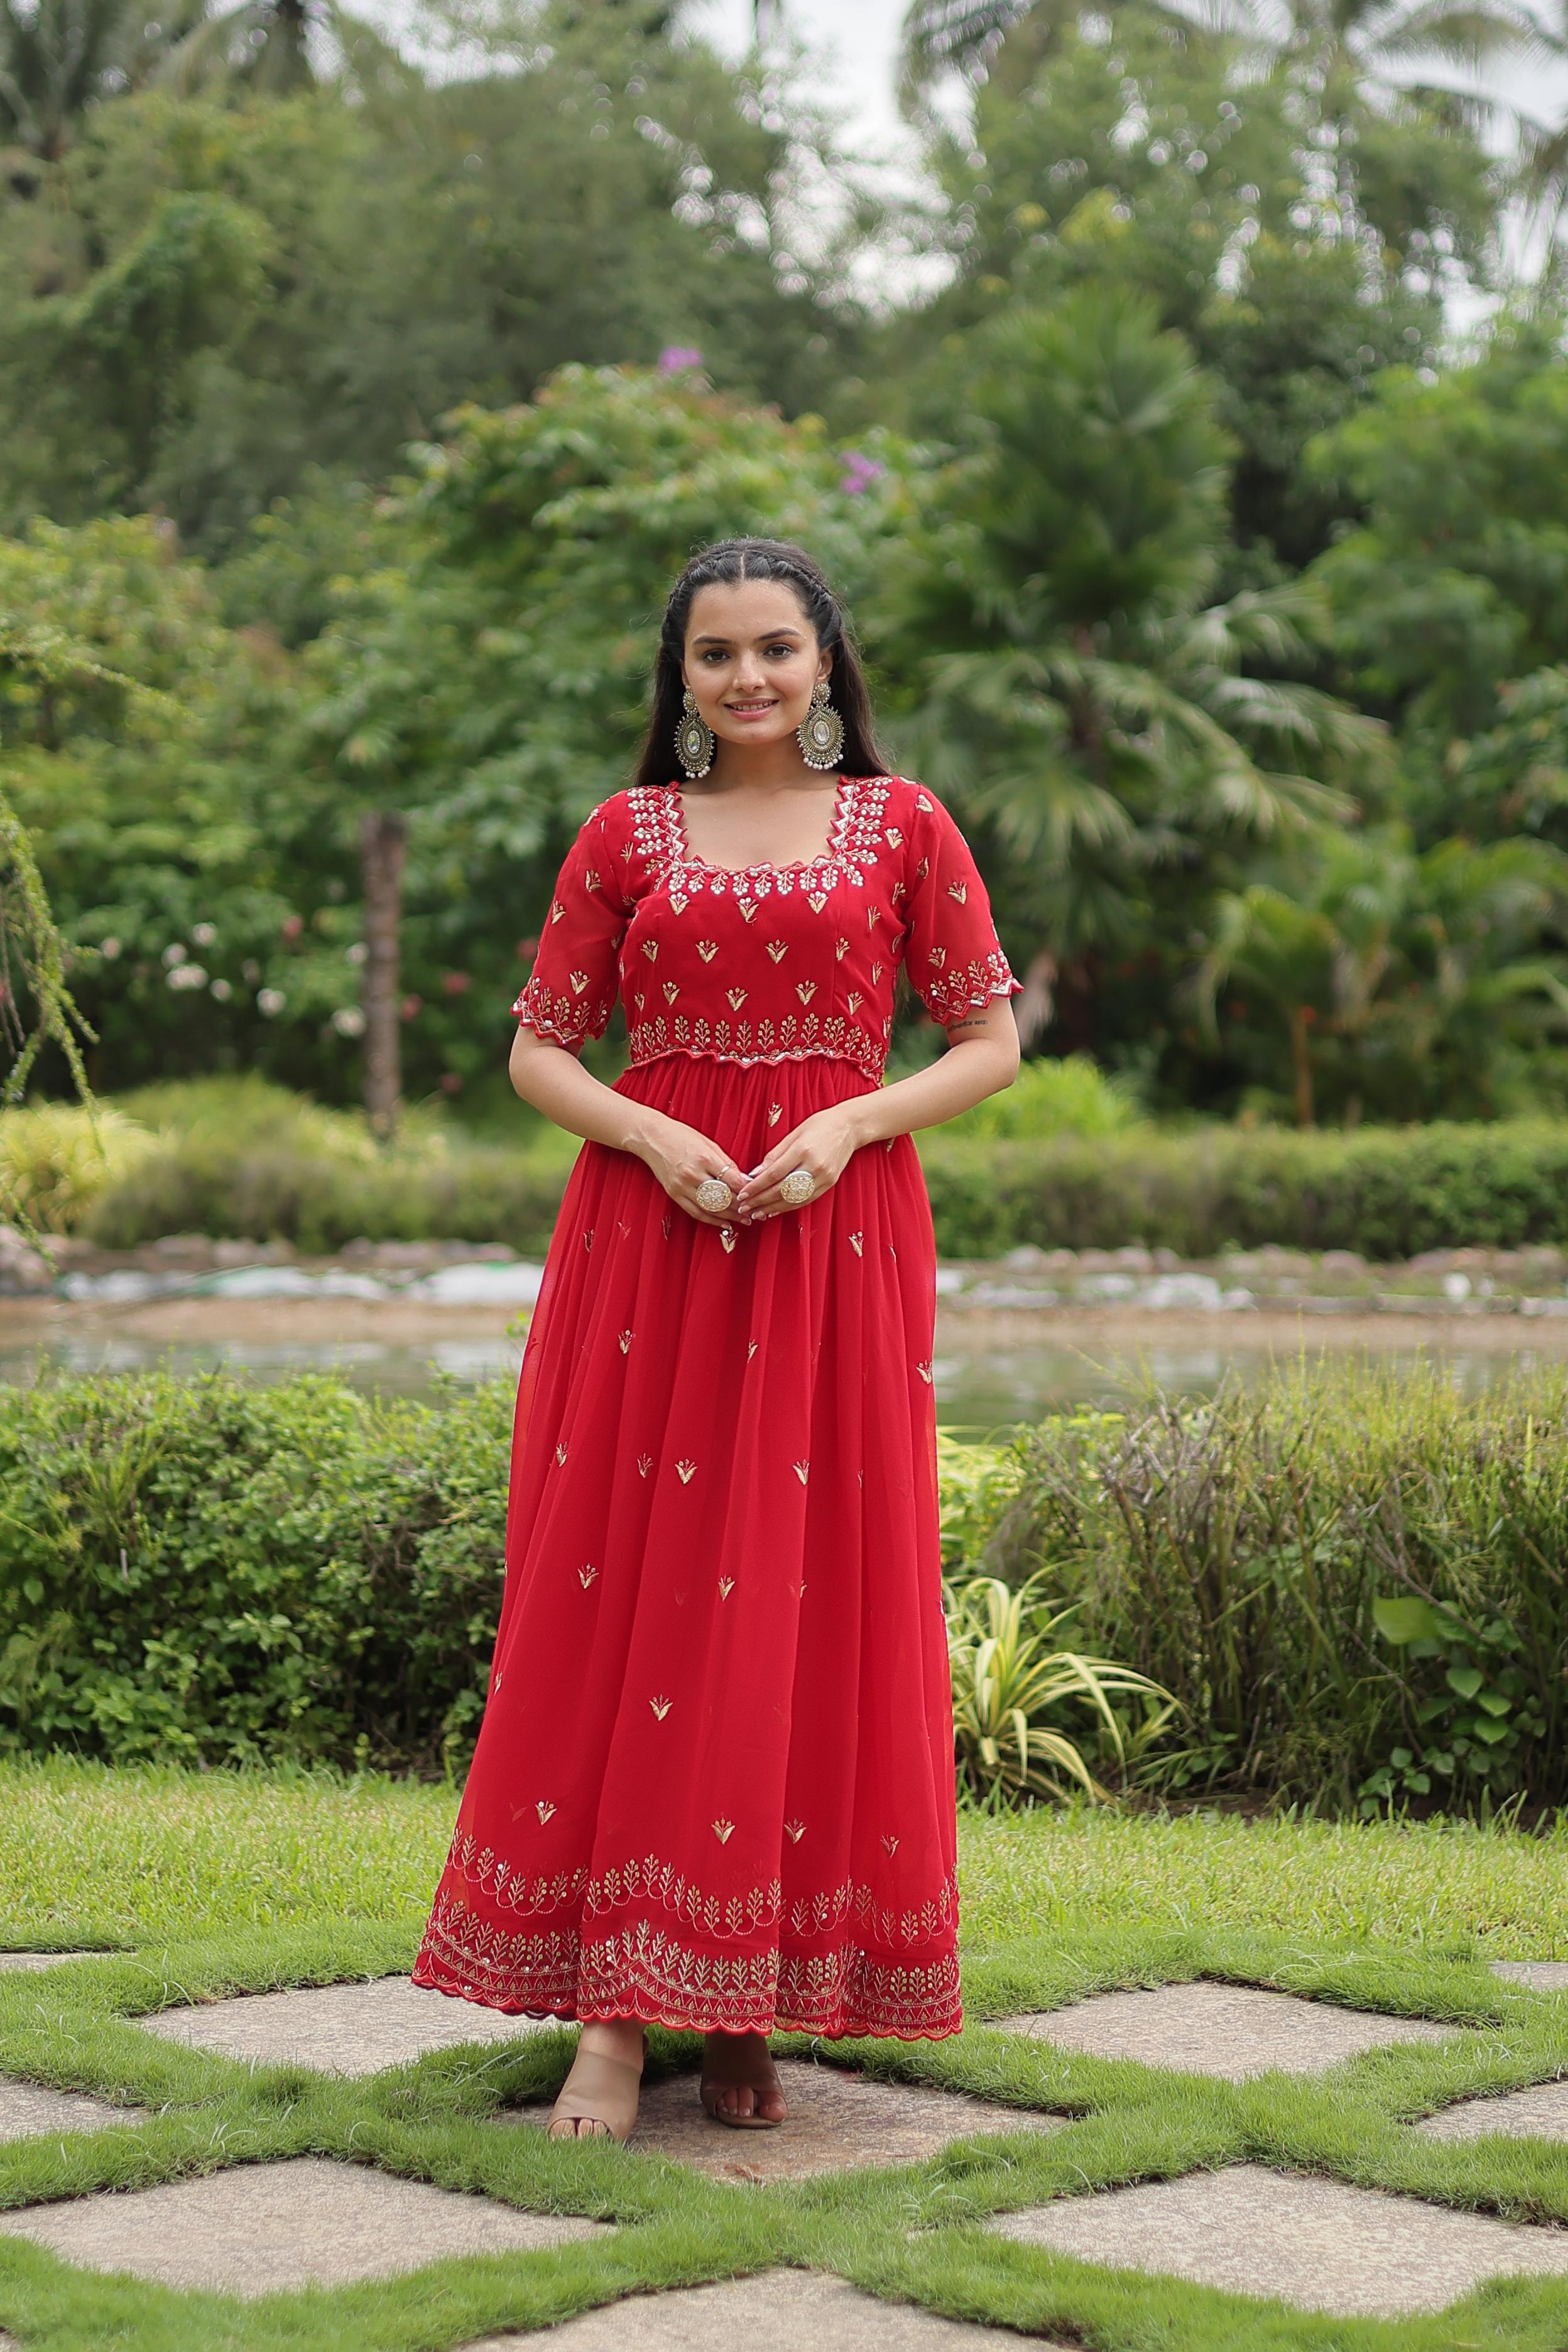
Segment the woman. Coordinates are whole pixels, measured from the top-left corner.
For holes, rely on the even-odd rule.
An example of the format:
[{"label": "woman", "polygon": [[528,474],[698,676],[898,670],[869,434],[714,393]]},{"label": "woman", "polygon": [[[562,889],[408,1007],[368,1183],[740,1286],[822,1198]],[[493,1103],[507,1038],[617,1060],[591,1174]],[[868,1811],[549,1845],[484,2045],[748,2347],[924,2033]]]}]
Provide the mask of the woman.
[{"label": "woman", "polygon": [[[507,1573],[487,1710],[415,1980],[492,2007],[583,2020],[576,2059],[551,2117],[552,2136],[630,2133],[648,2022],[705,2032],[702,2104],[721,2123],[764,2127],[784,2116],[769,2032],[941,2037],[959,2031],[953,1749],[939,1562],[932,1375],[935,1245],[912,1129],[943,1120],[1012,1081],[1019,1058],[1009,971],[966,843],[931,793],[882,772],[862,672],[838,606],[816,564],[792,546],[743,539],[700,553],[676,582],[660,634],[652,723],[636,782],[592,812],[563,864],[518,1015],[510,1073],[520,1096],[586,1141],[566,1187],[523,1357],[510,1491]],[[881,1086],[900,961],[951,1043],[932,1068]],[[575,1056],[606,1024],[618,986],[628,1021],[630,1065],[612,1087],[587,1075]],[[672,740],[687,781],[669,781]]]}]

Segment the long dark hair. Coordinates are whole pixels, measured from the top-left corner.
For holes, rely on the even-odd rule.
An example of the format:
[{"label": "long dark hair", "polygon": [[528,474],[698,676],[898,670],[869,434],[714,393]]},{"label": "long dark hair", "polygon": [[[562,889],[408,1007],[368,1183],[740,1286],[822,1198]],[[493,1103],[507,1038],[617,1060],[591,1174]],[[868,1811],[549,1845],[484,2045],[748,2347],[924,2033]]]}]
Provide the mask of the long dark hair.
[{"label": "long dark hair", "polygon": [[887,763],[876,741],[869,696],[858,650],[843,610],[818,565],[801,549],[789,543],[754,537],[723,541],[699,551],[685,566],[671,590],[663,618],[654,672],[651,713],[634,781],[640,786],[665,786],[673,781],[676,763],[673,743],[682,710],[684,686],[681,670],[689,610],[696,593],[704,586],[762,579],[779,581],[793,590],[820,645],[833,654],[828,694],[845,726],[842,772],[859,776],[887,773]]}]

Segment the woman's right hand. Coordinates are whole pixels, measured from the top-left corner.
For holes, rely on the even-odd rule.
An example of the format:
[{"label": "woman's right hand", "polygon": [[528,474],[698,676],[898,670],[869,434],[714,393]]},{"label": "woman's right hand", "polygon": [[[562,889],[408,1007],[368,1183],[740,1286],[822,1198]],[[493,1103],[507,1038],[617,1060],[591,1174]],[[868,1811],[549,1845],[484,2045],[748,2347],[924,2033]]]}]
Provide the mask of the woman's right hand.
[{"label": "woman's right hand", "polygon": [[717,1176],[736,1193],[744,1175],[731,1157],[700,1130],[660,1114],[656,1123],[636,1146],[637,1152],[668,1195],[696,1222],[714,1226],[732,1226],[742,1221],[733,1208],[714,1213],[697,1205],[696,1192],[704,1181]]}]

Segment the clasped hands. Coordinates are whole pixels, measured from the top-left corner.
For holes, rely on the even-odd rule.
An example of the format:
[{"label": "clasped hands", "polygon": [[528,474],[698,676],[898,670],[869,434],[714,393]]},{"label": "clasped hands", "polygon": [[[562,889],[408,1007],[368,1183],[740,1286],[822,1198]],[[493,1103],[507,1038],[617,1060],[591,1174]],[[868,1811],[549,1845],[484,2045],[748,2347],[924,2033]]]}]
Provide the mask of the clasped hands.
[{"label": "clasped hands", "polygon": [[[714,1225],[754,1224],[788,1208],[779,1191],[785,1176],[802,1167],[812,1175],[815,1198],[832,1186],[862,1140],[850,1104],[827,1107],[804,1118],[773,1143],[757,1166],[744,1172],[711,1139],[680,1122],[668,1119],[641,1154],[668,1193],[698,1222]],[[696,1192],[704,1181],[714,1176],[731,1187],[733,1206],[719,1213],[698,1205]]]}]

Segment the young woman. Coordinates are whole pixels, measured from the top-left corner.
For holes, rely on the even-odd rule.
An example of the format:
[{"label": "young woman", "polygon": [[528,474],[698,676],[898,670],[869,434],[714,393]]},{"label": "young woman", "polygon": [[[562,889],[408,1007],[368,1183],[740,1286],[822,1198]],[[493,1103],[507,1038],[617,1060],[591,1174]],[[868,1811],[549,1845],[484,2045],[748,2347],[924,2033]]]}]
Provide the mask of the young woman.
[{"label": "young woman", "polygon": [[[494,2008],[583,2020],[577,2054],[550,2124],[554,2136],[630,2133],[648,2022],[705,2032],[702,2104],[721,2123],[768,2126],[785,2113],[769,2032],[938,2038],[959,2031],[953,1749],[939,1559],[933,1399],[934,1240],[912,1129],[941,1122],[1012,1081],[1019,1060],[1010,973],[968,845],[931,792],[883,772],[853,640],[819,569],[795,547],[744,539],[709,548],[677,580],[661,628],[650,730],[636,782],[590,814],[563,866],[518,1014],[510,1072],[519,1095],[586,1142],[566,1186],[524,1352],[515,1426],[504,1591],[487,1710],[415,1980]],[[934,1066],[882,1085],[899,965],[950,1039]],[[609,1087],[579,1066],[582,1041],[605,1030],[618,988],[629,1028],[630,1066]]]}]

